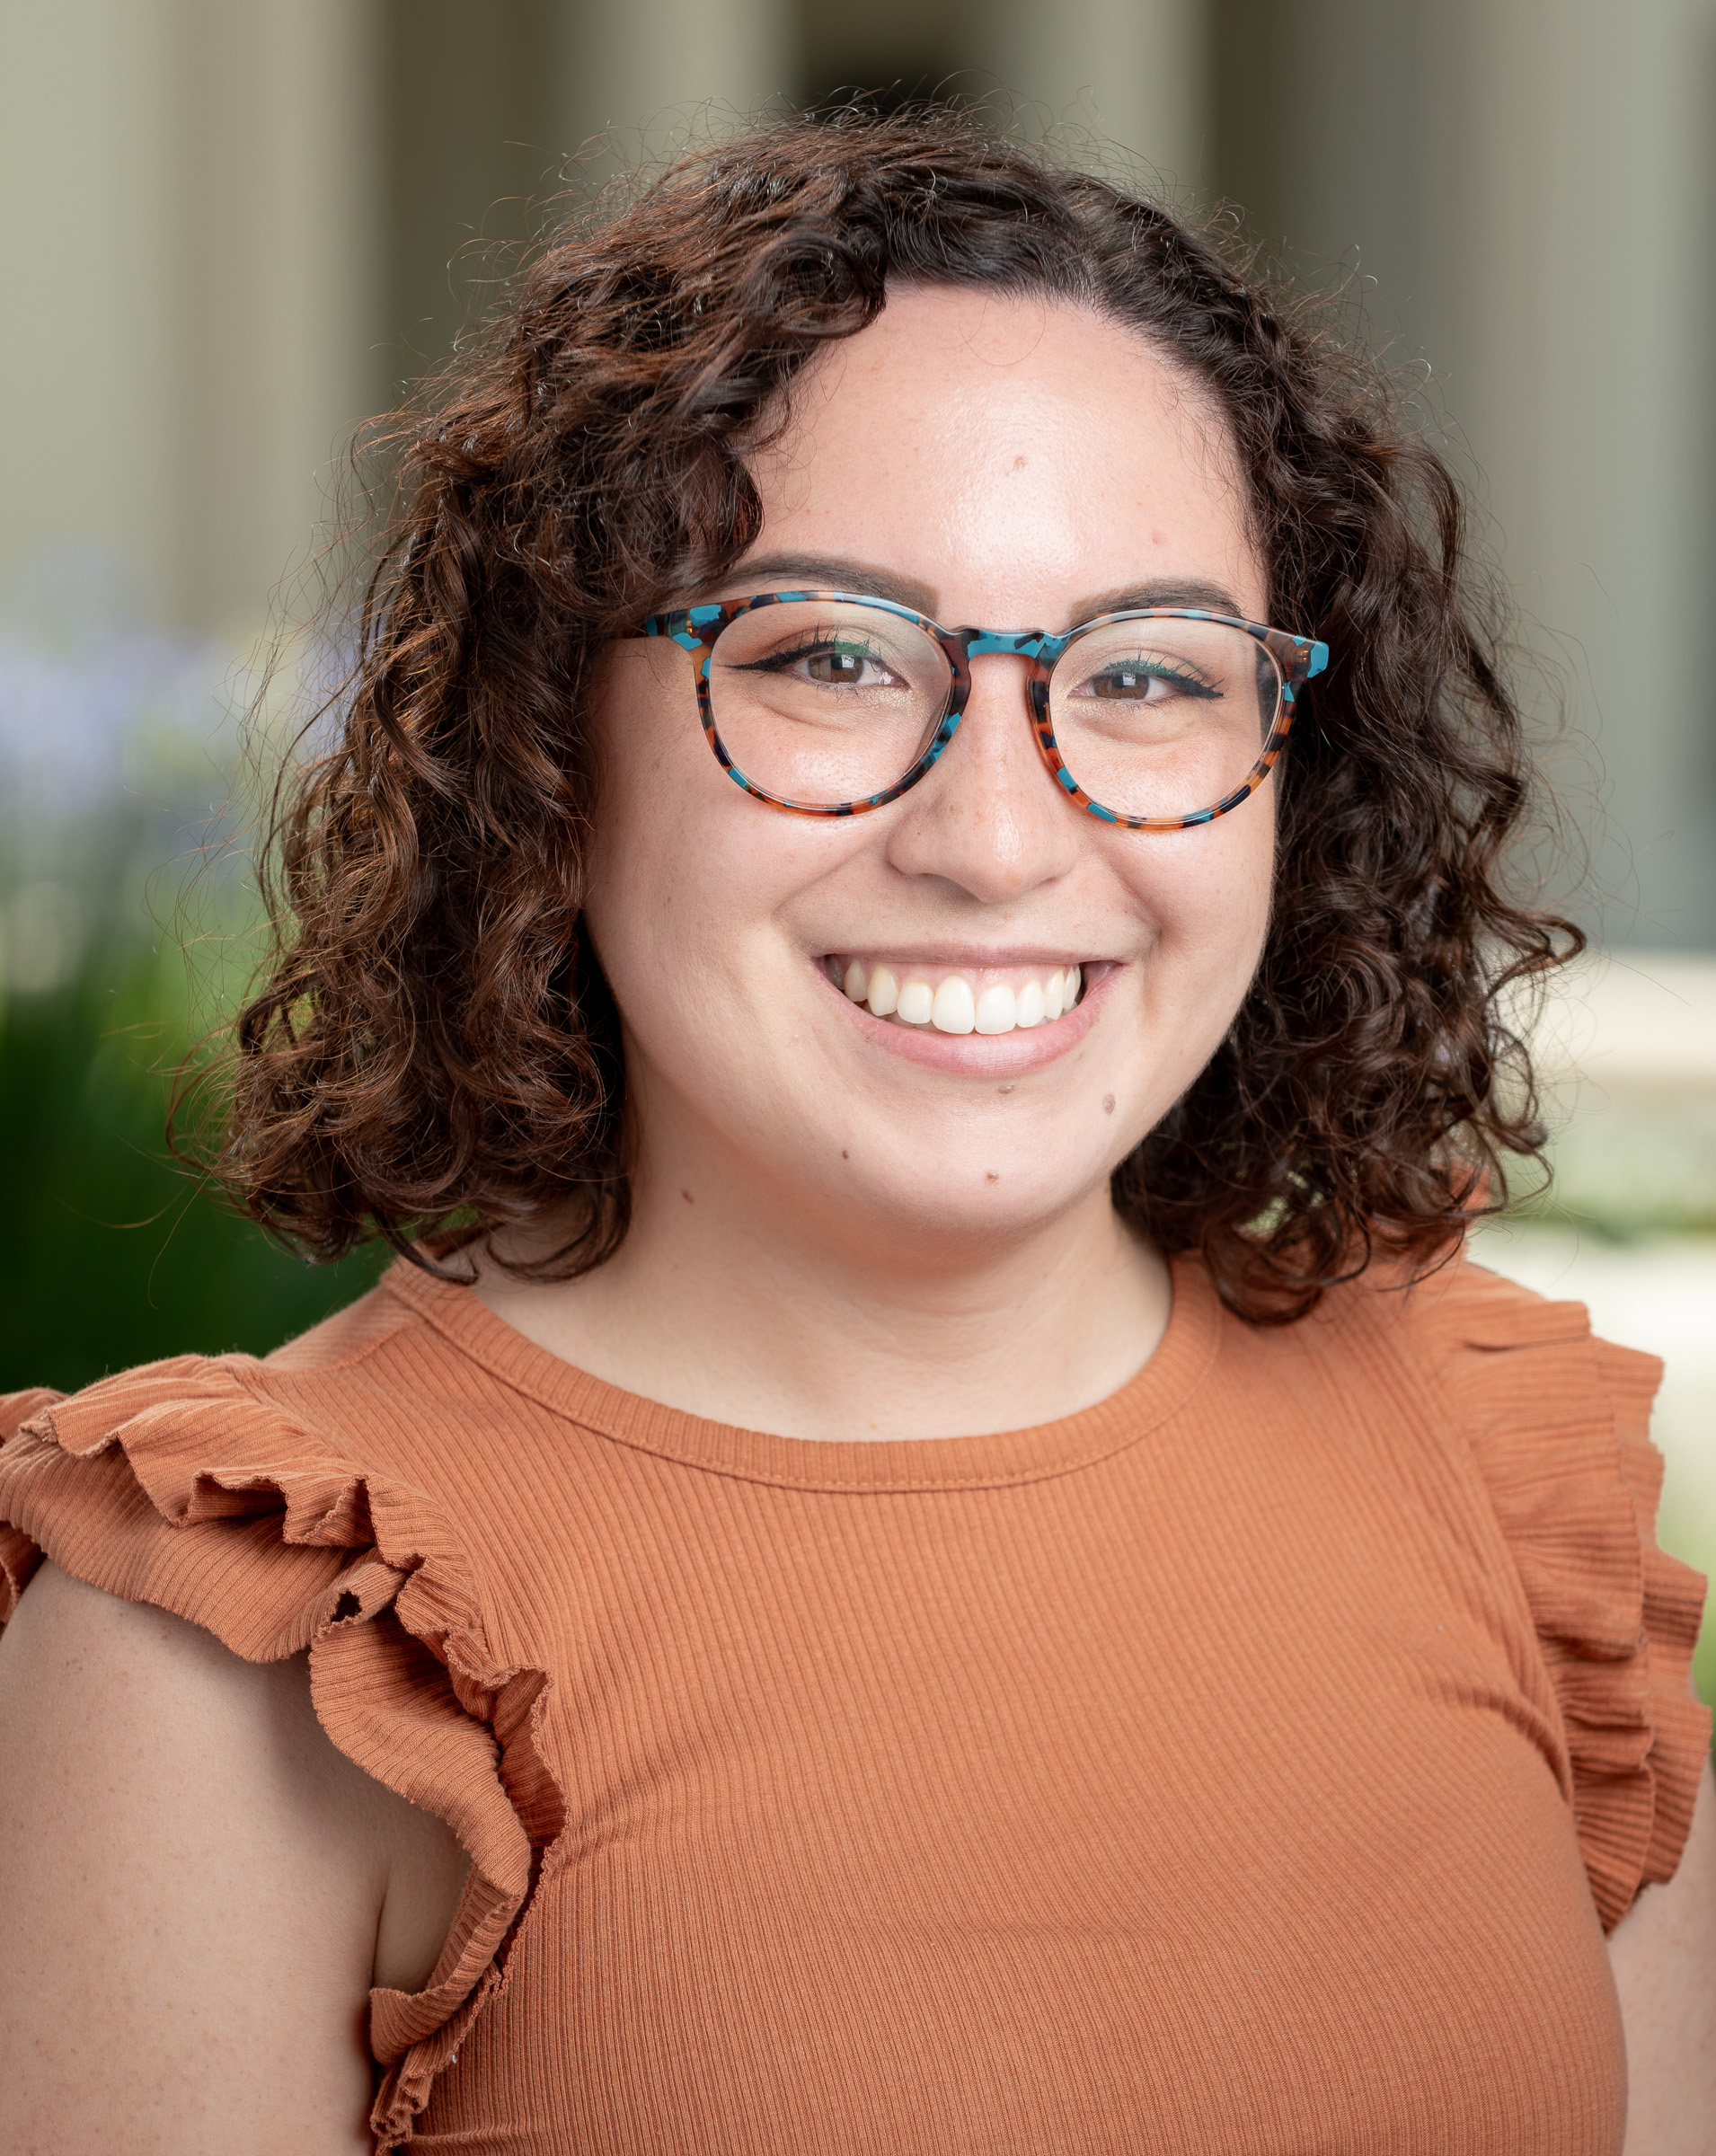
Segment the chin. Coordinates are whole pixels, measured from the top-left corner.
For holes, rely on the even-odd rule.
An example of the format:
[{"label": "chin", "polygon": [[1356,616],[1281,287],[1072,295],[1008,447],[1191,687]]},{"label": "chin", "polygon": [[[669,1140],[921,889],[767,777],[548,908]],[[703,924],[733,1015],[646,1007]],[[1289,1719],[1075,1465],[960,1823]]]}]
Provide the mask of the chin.
[{"label": "chin", "polygon": [[897,1245],[907,1266],[915,1270],[935,1252],[993,1241],[1025,1241],[1052,1221],[1106,1194],[1113,1162],[1109,1151],[1065,1136],[1033,1132],[1022,1143],[1020,1131],[995,1129],[988,1144],[968,1119],[941,1144],[921,1128],[907,1145],[867,1147],[861,1137],[845,1148],[841,1181],[829,1195],[829,1203],[849,1213],[854,1224],[866,1220],[875,1239]]}]

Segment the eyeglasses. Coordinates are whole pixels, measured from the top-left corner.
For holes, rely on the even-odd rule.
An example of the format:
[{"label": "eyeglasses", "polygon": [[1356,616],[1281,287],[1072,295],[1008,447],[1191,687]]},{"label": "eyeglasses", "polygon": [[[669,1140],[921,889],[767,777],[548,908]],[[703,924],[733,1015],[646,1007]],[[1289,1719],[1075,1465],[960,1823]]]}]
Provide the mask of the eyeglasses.
[{"label": "eyeglasses", "polygon": [[1287,745],[1297,688],[1328,665],[1325,644],[1254,623],[1194,608],[1154,607],[1104,615],[1062,634],[950,629],[889,600],[831,591],[780,591],[650,615],[633,635],[668,638],[700,658],[695,679],[702,725],[716,758],[736,783],[769,808],[806,816],[855,816],[887,805],[923,779],[953,738],[971,693],[970,659],[994,652],[1026,659],[1028,703],[1038,749],[1053,779],[1075,803],[1100,819],[1134,830],[1160,831],[1205,824],[1237,807],[1262,782]]}]

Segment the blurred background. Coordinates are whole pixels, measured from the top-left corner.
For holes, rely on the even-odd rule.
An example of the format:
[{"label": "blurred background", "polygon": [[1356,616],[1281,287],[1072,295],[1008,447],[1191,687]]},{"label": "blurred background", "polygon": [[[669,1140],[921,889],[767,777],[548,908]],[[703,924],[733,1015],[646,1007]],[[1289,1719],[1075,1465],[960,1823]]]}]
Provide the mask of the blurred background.
[{"label": "blurred background", "polygon": [[[978,98],[1199,215],[1217,204],[1301,278],[1340,296],[1471,482],[1533,648],[1552,672],[1565,720],[1550,759],[1588,874],[1574,901],[1598,947],[1540,1028],[1558,1130],[1556,1192],[1481,1238],[1486,1262],[1589,1304],[1600,1330],[1668,1358],[1656,1429],[1670,1462],[1664,1539],[1708,1569],[1716,1557],[1716,412],[1706,379],[1716,326],[1716,0],[0,0],[0,170],[9,296],[0,370],[0,1135],[13,1222],[13,1287],[0,1303],[0,1384],[81,1385],[111,1366],[183,1350],[268,1349],[366,1284],[375,1259],[312,1269],[225,1217],[164,1155],[164,1071],[243,976],[255,919],[233,795],[261,636],[326,536],[330,487],[351,428],[444,354],[553,197],[741,116],[861,93]],[[1702,1683],[1716,1693],[1716,1631],[1708,1628]]]}]

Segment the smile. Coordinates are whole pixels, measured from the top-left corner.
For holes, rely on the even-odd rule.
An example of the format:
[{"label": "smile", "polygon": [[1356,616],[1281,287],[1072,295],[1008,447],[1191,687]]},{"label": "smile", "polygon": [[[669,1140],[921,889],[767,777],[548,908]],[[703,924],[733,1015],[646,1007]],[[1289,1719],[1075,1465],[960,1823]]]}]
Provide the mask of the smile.
[{"label": "smile", "polygon": [[995,1036],[1051,1025],[1079,1003],[1084,987],[1083,969],[1077,962],[995,967],[939,966],[877,954],[830,954],[821,962],[829,980],[853,1003],[863,1005],[874,1017],[902,1028],[930,1029],[943,1034]]}]

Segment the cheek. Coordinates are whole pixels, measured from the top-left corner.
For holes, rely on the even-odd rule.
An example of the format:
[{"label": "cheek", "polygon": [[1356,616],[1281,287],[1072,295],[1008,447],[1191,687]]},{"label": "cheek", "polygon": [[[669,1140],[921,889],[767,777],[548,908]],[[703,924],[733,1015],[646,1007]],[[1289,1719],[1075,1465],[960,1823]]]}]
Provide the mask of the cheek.
[{"label": "cheek", "polygon": [[597,771],[585,910],[617,993],[618,971],[630,947],[667,940],[698,914],[699,888],[721,885],[704,861],[709,829],[720,823],[722,791],[736,793],[710,755],[699,725],[688,663],[682,653],[643,646],[611,659],[602,678],[594,728]]},{"label": "cheek", "polygon": [[672,936],[677,919],[688,913],[683,857],[673,843],[678,804],[695,774],[686,766],[674,688],[656,654],[647,648],[607,667],[593,728],[597,774],[583,912],[598,957],[623,1013],[629,1017],[640,980],[659,965],[659,946]]},{"label": "cheek", "polygon": [[1217,907],[1226,918],[1226,931],[1237,954],[1244,959],[1244,976],[1248,981],[1260,957],[1273,902],[1277,841],[1274,784],[1269,783],[1222,822],[1233,828],[1224,835],[1219,823],[1207,836],[1225,835],[1226,842],[1214,868]]},{"label": "cheek", "polygon": [[1187,955],[1202,952],[1214,965],[1242,966],[1247,980],[1256,963],[1268,928],[1274,881],[1275,832],[1273,789],[1267,784],[1239,808],[1209,826],[1147,839],[1128,865],[1128,878],[1138,906],[1154,925],[1160,943]]},{"label": "cheek", "polygon": [[1214,825],[1152,841],[1153,852],[1133,861],[1128,878],[1136,903],[1150,931],[1150,945],[1136,976],[1133,1039],[1125,1050],[1137,1089],[1138,1136],[1162,1116],[1217,1050],[1245,997],[1262,952],[1269,924],[1273,877],[1273,821],[1266,789]]},{"label": "cheek", "polygon": [[640,668],[641,679],[620,681],[604,702],[597,731],[599,781],[583,909],[598,954],[623,1013],[639,1026],[650,1010],[665,1021],[679,1007],[700,1027],[714,1023],[723,1003],[768,997],[778,956],[775,929],[782,910],[805,883],[817,880],[854,841],[849,826],[836,832],[764,809],[731,782],[712,755],[696,719],[688,681],[677,699]]}]

